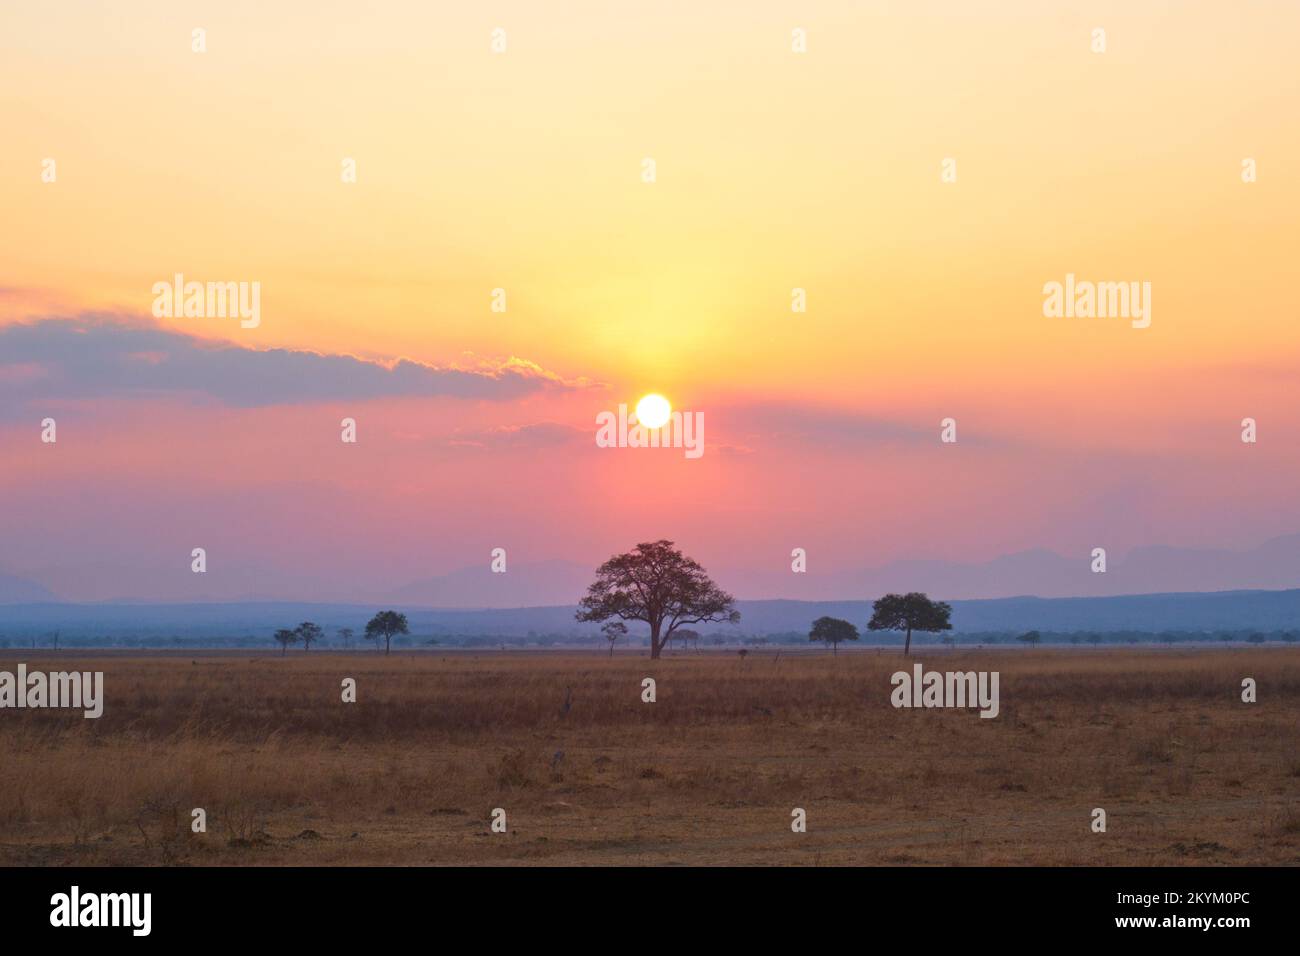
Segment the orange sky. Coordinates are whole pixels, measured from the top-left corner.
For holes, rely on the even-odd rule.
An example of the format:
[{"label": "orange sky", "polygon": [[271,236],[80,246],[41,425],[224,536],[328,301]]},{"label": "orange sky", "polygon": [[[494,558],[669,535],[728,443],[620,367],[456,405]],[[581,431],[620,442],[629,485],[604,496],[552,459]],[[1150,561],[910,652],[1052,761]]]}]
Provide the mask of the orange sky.
[{"label": "orange sky", "polygon": [[[1150,544],[1245,547],[1300,528],[1295,490],[1300,295],[1292,278],[1300,204],[1300,80],[1294,67],[1297,4],[1053,3],[495,3],[489,11],[426,3],[78,3],[68,12],[21,0],[0,8],[0,326],[112,314],[115,323],[149,322],[153,283],[173,277],[261,283],[261,324],[248,330],[229,317],[160,319],[163,330],[252,350],[285,349],[487,371],[491,389],[509,358],[534,364],[550,385],[482,397],[299,392],[231,394],[199,348],[191,380],[143,389],[128,366],[48,373],[65,352],[0,351],[0,570],[54,581],[71,596],[145,593],[151,573],[208,536],[242,561],[328,581],[340,593],[475,564],[486,548],[510,541],[526,559],[595,562],[643,537],[674,537],[713,566],[779,568],[799,544],[841,567],[923,556],[977,561],[1029,546],[1084,553],[1100,539],[1119,551]],[[594,415],[653,390],[707,417],[706,455],[593,447]],[[1152,283],[1153,321],[1044,318],[1042,286],[1065,277]],[[938,444],[940,418],[958,419],[958,445]],[[359,419],[358,445],[338,442],[339,419]],[[1261,422],[1257,446],[1238,441],[1243,416]],[[60,420],[57,446],[38,442],[45,415]],[[807,289],[808,312],[791,313],[791,288]],[[808,53],[791,52],[792,29],[807,30]],[[490,311],[492,289],[506,289],[507,312]],[[1245,157],[1257,160],[1258,182],[1241,182]],[[206,29],[207,52],[191,52],[193,28]],[[357,183],[339,181],[347,157],[357,160]],[[940,163],[955,158],[957,182],[941,182]],[[491,52],[492,28],[506,30],[506,52]],[[1090,51],[1094,27],[1106,29],[1106,52]],[[657,182],[640,179],[645,157],[656,160]]]}]

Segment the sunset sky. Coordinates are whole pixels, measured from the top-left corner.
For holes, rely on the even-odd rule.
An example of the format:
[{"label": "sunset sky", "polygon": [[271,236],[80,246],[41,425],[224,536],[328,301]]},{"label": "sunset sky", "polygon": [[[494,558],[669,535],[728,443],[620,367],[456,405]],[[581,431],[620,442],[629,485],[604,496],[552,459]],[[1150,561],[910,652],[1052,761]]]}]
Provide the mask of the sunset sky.
[{"label": "sunset sky", "polygon": [[[1036,547],[1080,557],[1156,545],[1242,549],[1300,530],[1300,287],[1296,262],[1300,199],[1300,4],[1277,3],[812,2],[402,2],[6,3],[0,10],[0,569],[73,599],[275,596],[349,600],[488,561],[497,546],[514,561],[595,564],[643,539],[672,538],[742,597],[800,596],[789,551],[808,549],[810,574],[919,558],[977,562]],[[705,452],[595,447],[595,415],[653,391],[705,417]],[[153,318],[153,286],[180,273],[188,280],[261,283],[260,325],[242,329],[238,317]],[[1070,273],[1082,280],[1151,283],[1153,320],[1044,317],[1043,286]],[[206,547],[211,568],[201,585],[188,579],[191,548]],[[1240,441],[1242,418],[1258,420],[1258,443]],[[357,419],[358,443],[340,441],[342,418]],[[957,419],[957,443],[939,442],[945,417]],[[807,313],[791,312],[791,289],[806,289]],[[57,443],[40,441],[45,417],[57,420]],[[791,51],[793,29],[807,30],[807,53]],[[344,158],[356,160],[356,183],[340,181]],[[944,159],[956,159],[956,182],[940,180]],[[193,29],[206,30],[206,52],[192,52]],[[1256,160],[1257,182],[1242,182],[1245,158]]]}]

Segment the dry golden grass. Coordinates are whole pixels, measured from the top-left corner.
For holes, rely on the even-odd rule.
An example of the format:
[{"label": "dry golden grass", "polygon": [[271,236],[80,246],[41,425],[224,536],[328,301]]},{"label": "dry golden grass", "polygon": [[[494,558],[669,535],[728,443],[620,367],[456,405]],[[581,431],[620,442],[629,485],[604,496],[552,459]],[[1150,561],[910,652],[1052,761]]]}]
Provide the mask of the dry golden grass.
[{"label": "dry golden grass", "polygon": [[[0,863],[13,864],[901,864],[1296,864],[1300,859],[1300,653],[1292,649],[925,651],[913,657],[932,669],[1001,671],[1001,715],[988,721],[973,711],[895,710],[889,705],[889,675],[906,665],[899,653],[864,650],[840,653],[680,654],[654,663],[639,655],[444,652],[396,656],[307,654],[289,656],[72,654],[36,658],[0,657],[0,669],[105,670],[106,713],[97,721],[62,711],[0,711]],[[1240,681],[1246,675],[1259,681],[1259,703],[1240,703]],[[507,810],[509,833],[488,832],[493,807]],[[207,809],[208,833],[189,832],[192,807]],[[340,680],[357,678],[358,703],[340,702]],[[1093,807],[1107,809],[1108,833],[1089,832]],[[794,806],[808,810],[808,833],[789,830]],[[658,702],[640,702],[644,676],[658,681]]]}]

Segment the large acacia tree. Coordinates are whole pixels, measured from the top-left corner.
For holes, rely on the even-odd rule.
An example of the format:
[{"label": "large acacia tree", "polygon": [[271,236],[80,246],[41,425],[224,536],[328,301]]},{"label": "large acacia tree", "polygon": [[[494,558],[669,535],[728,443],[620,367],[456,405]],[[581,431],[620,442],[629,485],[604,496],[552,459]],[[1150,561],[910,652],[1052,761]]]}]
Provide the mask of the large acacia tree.
[{"label": "large acacia tree", "polygon": [[601,622],[612,619],[644,622],[650,627],[651,659],[659,658],[664,645],[680,626],[708,622],[737,622],[740,618],[732,596],[719,588],[696,561],[685,556],[667,540],[639,544],[630,552],[614,556],[597,569],[597,578],[579,604],[577,620],[587,622]]},{"label": "large acacia tree", "polygon": [[874,602],[873,615],[867,627],[872,630],[906,631],[905,656],[909,653],[912,630],[924,632],[936,632],[953,629],[950,621],[951,607],[948,603],[931,601],[924,593],[913,592],[904,595],[888,594]]}]

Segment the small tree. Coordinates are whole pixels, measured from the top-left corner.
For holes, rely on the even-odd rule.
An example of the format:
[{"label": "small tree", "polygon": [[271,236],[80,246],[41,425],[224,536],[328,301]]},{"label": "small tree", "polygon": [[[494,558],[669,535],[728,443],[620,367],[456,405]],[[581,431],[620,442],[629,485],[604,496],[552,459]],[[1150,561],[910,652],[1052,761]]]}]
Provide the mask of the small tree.
[{"label": "small tree", "polygon": [[628,630],[627,626],[620,621],[609,621],[602,625],[601,630],[606,639],[609,643],[609,655],[612,659],[612,655],[616,641],[627,634]]},{"label": "small tree", "polygon": [[313,622],[308,621],[300,624],[296,631],[304,646],[304,651],[309,651],[311,644],[320,640],[323,636],[323,629],[318,625]]},{"label": "small tree", "polygon": [[342,641],[345,649],[350,649],[352,640],[354,636],[354,629],[347,627],[338,629],[338,635]]},{"label": "small tree", "polygon": [[287,629],[278,629],[273,636],[275,641],[281,644],[282,648],[282,657],[287,652],[287,648],[290,644],[297,643],[299,636],[295,630]]},{"label": "small tree", "polygon": [[368,640],[375,640],[377,648],[379,639],[384,639],[385,654],[389,655],[392,637],[397,634],[409,634],[408,622],[405,615],[391,610],[379,612],[367,623],[364,636]]},{"label": "small tree", "polygon": [[691,629],[682,628],[675,633],[675,637],[681,641],[684,649],[689,650],[693,645],[698,654],[698,647],[699,633]]},{"label": "small tree", "polygon": [[839,642],[859,639],[859,634],[856,628],[850,622],[840,619],[824,616],[817,619],[813,624],[809,636],[809,641],[822,641],[832,646],[833,656],[837,656],[837,647]]},{"label": "small tree", "polygon": [[932,632],[951,630],[952,626],[950,621],[951,607],[947,603],[931,601],[924,593],[912,592],[905,595],[888,594],[874,602],[873,616],[868,624],[868,630],[906,631],[905,656],[910,652],[910,639],[913,631]]},{"label": "small tree", "polygon": [[581,601],[576,617],[579,621],[602,622],[613,618],[646,622],[650,629],[651,659],[659,659],[665,642],[683,625],[710,622],[738,622],[741,615],[734,608],[734,598],[715,584],[699,563],[685,556],[667,540],[640,543],[630,552],[614,556],[597,569],[597,578]]},{"label": "small tree", "polygon": [[1032,630],[1018,636],[1018,640],[1027,644],[1033,647],[1041,643],[1041,635],[1037,630]]}]

